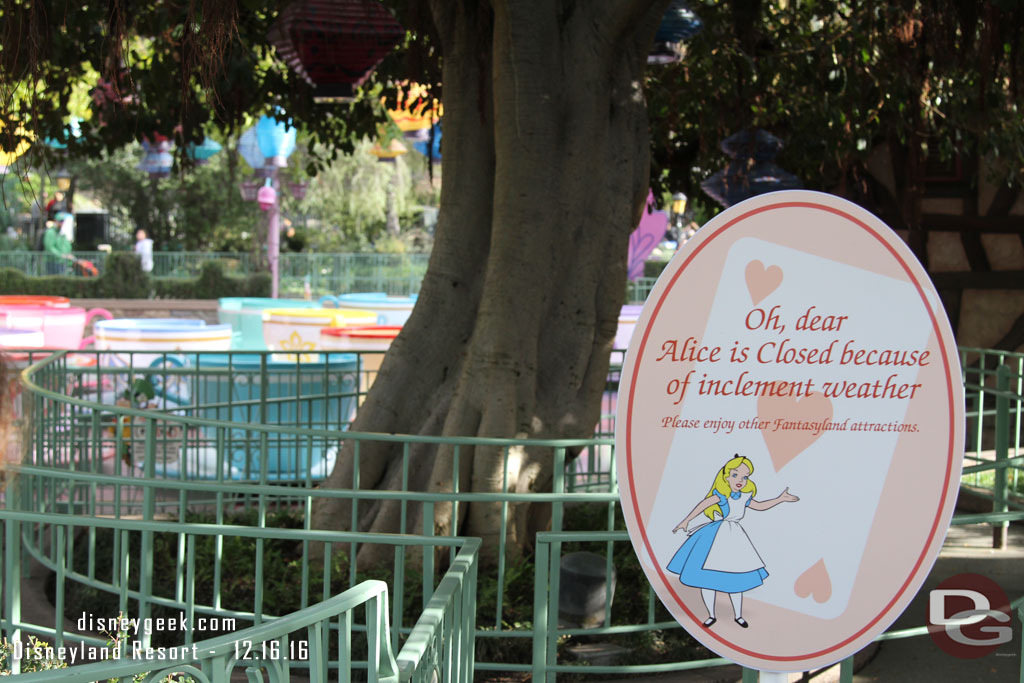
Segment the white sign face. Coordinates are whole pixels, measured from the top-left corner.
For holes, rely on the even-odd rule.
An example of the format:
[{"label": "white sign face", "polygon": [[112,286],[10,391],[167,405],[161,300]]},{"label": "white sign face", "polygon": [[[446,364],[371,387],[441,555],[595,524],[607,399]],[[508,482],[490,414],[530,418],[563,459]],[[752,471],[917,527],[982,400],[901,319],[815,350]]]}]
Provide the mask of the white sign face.
[{"label": "white sign face", "polygon": [[690,633],[714,652],[749,667],[773,671],[802,671],[831,664],[861,649],[895,619],[916,593],[938,554],[955,504],[963,453],[963,392],[955,343],[939,299],[925,272],[899,237],[867,211],[836,197],[803,190],[763,195],[726,210],[699,231],[666,268],[647,301],[628,350],[619,391],[616,442],[618,477],[628,529],[646,574],[664,604]]}]

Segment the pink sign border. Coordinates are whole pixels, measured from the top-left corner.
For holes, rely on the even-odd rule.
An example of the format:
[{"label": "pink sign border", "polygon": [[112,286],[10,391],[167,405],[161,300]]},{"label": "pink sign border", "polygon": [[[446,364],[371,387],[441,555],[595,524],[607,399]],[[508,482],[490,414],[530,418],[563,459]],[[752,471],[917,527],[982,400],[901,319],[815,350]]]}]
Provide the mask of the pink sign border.
[{"label": "pink sign border", "polygon": [[[876,230],[860,219],[838,208],[811,201],[784,201],[751,209],[722,225],[700,242],[676,270],[661,294],[641,335],[630,381],[626,419],[625,454],[623,460],[629,480],[630,501],[640,536],[649,557],[656,557],[644,527],[637,500],[631,449],[634,396],[637,377],[652,324],[676,281],[695,257],[711,242],[732,226],[763,212],[791,208],[820,210],[837,215],[860,227],[885,247],[907,275],[917,291],[927,311],[941,351],[948,399],[948,442],[943,492],[926,541],[909,575],[881,612],[854,634],[828,648],[806,654],[781,656],[756,652],[740,647],[712,631],[703,632],[734,651],[769,662],[799,662],[829,655],[859,639],[888,615],[918,575],[929,554],[948,505],[953,464],[956,460],[955,423],[957,412],[946,339],[935,313],[918,278],[902,255]],[[701,621],[689,610],[672,585],[663,568],[653,563],[661,582],[672,594],[680,608],[698,625]]]}]

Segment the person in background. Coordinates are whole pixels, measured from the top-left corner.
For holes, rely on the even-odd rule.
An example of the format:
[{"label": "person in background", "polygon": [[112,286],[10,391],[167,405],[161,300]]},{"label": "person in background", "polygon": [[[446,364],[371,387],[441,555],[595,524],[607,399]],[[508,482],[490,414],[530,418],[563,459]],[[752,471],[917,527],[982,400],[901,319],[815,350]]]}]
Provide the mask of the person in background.
[{"label": "person in background", "polygon": [[75,233],[75,222],[73,214],[66,212],[57,215],[57,220],[60,221],[60,232],[70,244],[74,245]]},{"label": "person in background", "polygon": [[57,191],[52,198],[46,203],[45,208],[47,220],[56,220],[57,213],[65,210],[65,196],[63,192]]},{"label": "person in background", "polygon": [[71,243],[61,232],[55,222],[49,220],[43,236],[43,250],[48,255],[47,262],[47,272],[52,275],[61,275],[66,272],[67,264],[72,258],[71,253],[72,249]]},{"label": "person in background", "polygon": [[153,240],[147,237],[146,230],[139,228],[136,233],[136,243],[134,249],[135,253],[139,256],[141,263],[142,270],[147,273],[152,272],[154,263],[153,258]]}]

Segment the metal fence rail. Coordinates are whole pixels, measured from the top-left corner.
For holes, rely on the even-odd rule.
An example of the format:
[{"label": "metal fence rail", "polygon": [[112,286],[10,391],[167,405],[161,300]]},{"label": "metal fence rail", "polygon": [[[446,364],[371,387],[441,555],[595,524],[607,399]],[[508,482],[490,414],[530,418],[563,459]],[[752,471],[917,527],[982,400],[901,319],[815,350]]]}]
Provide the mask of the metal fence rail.
[{"label": "metal fence rail", "polygon": [[[403,296],[418,293],[430,255],[417,253],[409,254],[313,253],[281,253],[279,261],[280,289],[282,296],[303,296],[307,283],[312,294],[319,296],[361,292],[384,292],[390,295]],[[248,253],[210,252],[154,252],[152,278],[192,278],[199,275],[205,262],[219,262],[227,275],[244,276],[261,270],[261,264]],[[37,251],[0,251],[0,268],[13,268],[28,276],[37,277],[57,275],[70,276],[89,276],[92,272],[74,266],[71,262]],[[75,261],[86,261],[95,266],[99,274],[105,273],[107,252],[72,252]]]},{"label": "metal fence rail", "polygon": [[[560,543],[604,543],[606,558],[626,539],[616,521],[618,501],[613,442],[607,438],[556,441],[431,437],[352,433],[345,429],[367,383],[356,380],[361,364],[323,370],[335,376],[311,387],[300,364],[276,378],[264,362],[255,374],[205,366],[201,358],[176,353],[150,358],[124,353],[117,363],[101,352],[88,367],[77,367],[61,352],[26,369],[22,402],[31,425],[26,462],[16,467],[19,497],[6,496],[9,511],[29,515],[75,515],[79,525],[96,530],[63,534],[34,521],[20,531],[25,550],[57,567],[57,550],[77,560],[65,574],[66,585],[81,584],[154,608],[187,605],[190,537],[211,536],[223,539],[252,538],[261,558],[273,539],[293,538],[301,544],[296,584],[303,608],[328,596],[316,577],[329,572],[312,550],[315,534],[355,533],[366,507],[394,500],[400,507],[399,532],[429,541],[393,541],[406,549],[391,563],[393,643],[403,642],[445,675],[466,670],[531,672],[538,681],[578,668],[560,651],[562,640],[582,635],[611,637],[670,629],[672,625],[657,615],[653,594],[646,594],[647,615],[624,622],[609,610],[602,625],[569,631],[557,625]],[[1024,516],[1012,492],[1019,468],[1020,392],[1011,386],[1020,376],[964,348],[968,390],[969,477],[982,470],[1009,473],[986,488],[996,507],[987,515],[957,518],[957,523],[1001,524]],[[493,449],[508,471],[521,448],[546,449],[553,463],[552,480],[542,491],[514,492],[508,475],[499,492],[419,492],[408,487],[408,473],[438,445],[453,454],[452,481],[458,481],[459,459],[482,447]],[[466,540],[432,537],[435,508],[491,504],[501,512],[496,565],[488,568],[489,593],[473,610],[469,593],[475,565],[462,571],[458,580],[409,579],[418,572],[434,576],[434,553],[408,550],[411,542],[454,548]],[[126,586],[111,565],[101,572],[96,539],[103,525],[139,524],[137,518],[173,533],[169,583]],[[354,476],[362,453],[387,445],[399,454],[404,483],[385,489],[352,488],[326,489],[316,485],[342,440],[355,450]],[[551,506],[551,532],[537,536],[535,563],[527,566],[505,554],[505,530],[520,506],[539,503]],[[225,606],[215,593],[194,603],[195,612],[261,619],[271,610],[261,587],[269,564],[258,564],[251,602],[245,609]],[[352,506],[351,527],[338,533],[311,529],[310,512],[318,501],[334,498]],[[685,669],[724,663],[716,660],[586,668],[587,673],[621,674]],[[144,375],[157,389],[152,406],[142,409],[118,405],[118,397]],[[112,540],[121,546],[159,542],[156,527],[125,528],[140,540]],[[209,561],[214,588],[231,572],[221,551]],[[610,382],[600,431],[611,434],[615,382]],[[297,513],[300,529],[286,530],[271,527],[275,513]],[[335,542],[352,559],[366,539]],[[193,528],[190,515],[206,514],[212,533]],[[533,599],[525,616],[514,591],[527,594],[531,585]],[[347,587],[357,585],[356,563],[346,565]],[[8,610],[3,628],[26,627]],[[578,523],[580,510],[588,510],[591,524]],[[230,519],[233,513],[250,515],[245,524]],[[423,510],[423,525],[412,522],[415,510]],[[410,551],[419,561],[398,561]],[[470,610],[479,616],[475,625],[469,623]],[[142,554],[128,568],[147,562]]]},{"label": "metal fence rail", "polygon": [[[272,680],[288,680],[289,667],[306,670],[312,680],[325,680],[329,674],[350,681],[352,669],[365,670],[369,679],[397,680],[398,662],[392,654],[407,640],[410,647],[401,649],[402,680],[428,680],[445,656],[457,665],[444,669],[453,673],[451,681],[471,681],[477,559],[480,540],[333,532],[246,526],[181,523],[155,519],[131,520],[52,513],[16,512],[9,507],[0,511],[3,522],[4,586],[18,586],[25,553],[55,575],[54,623],[66,623],[67,592],[78,585],[110,593],[118,609],[107,614],[82,613],[85,629],[48,628],[22,620],[18,591],[6,590],[1,624],[10,643],[25,643],[28,632],[45,637],[55,650],[62,648],[106,659],[126,660],[113,665],[108,661],[74,670],[75,680],[130,676],[153,671],[157,660],[163,672],[182,671],[181,666],[199,666],[211,680],[225,680],[235,666],[266,668]],[[253,610],[233,610],[220,605],[219,582],[214,584],[212,605],[197,599],[197,548],[205,541],[216,549],[217,575],[225,543],[241,537],[256,540]],[[271,614],[273,606],[264,603],[259,580],[264,573],[264,543],[289,542],[303,546],[303,607],[291,614]],[[394,586],[379,580],[356,581],[355,568],[347,579],[352,585],[331,598],[331,548],[355,549],[372,543],[394,547],[394,564],[388,572]],[[425,609],[412,627],[400,609],[389,611],[388,590],[404,596],[407,555],[433,555],[436,548],[449,548],[454,559],[435,590],[433,573],[424,573],[420,586]],[[173,595],[162,595],[152,582],[159,573],[155,538],[170,536],[169,544],[177,549]],[[309,549],[319,543],[324,552],[322,595],[317,598],[309,586],[310,570]],[[112,575],[102,575],[103,557],[96,557],[97,535],[103,530],[113,530]],[[180,621],[185,627],[172,642],[156,642],[146,623]],[[121,617],[143,624],[142,630],[96,634],[92,624]],[[192,627],[209,622],[231,625],[229,634],[195,643]],[[15,496],[29,492],[37,472],[20,472]],[[36,675],[38,680],[69,680],[67,671]],[[366,619],[356,619],[351,610],[366,603]],[[362,657],[353,646],[353,634],[366,645]],[[12,660],[12,673],[19,673],[23,657]],[[88,541],[87,559],[76,547]],[[451,628],[452,615],[458,618],[457,628]],[[323,601],[306,607],[314,597]]]}]

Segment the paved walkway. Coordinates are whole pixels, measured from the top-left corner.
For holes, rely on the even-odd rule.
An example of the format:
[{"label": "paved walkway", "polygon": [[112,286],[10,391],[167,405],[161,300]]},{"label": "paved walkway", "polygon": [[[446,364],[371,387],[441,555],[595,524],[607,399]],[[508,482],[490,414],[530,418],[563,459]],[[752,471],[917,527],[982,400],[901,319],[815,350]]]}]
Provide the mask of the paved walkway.
[{"label": "paved walkway", "polygon": [[[943,653],[928,635],[880,642],[873,653],[865,650],[863,658],[870,658],[853,677],[854,683],[1001,683],[1024,682],[1021,671],[1022,625],[1014,614],[1012,621],[1013,641],[1001,646],[991,655],[972,660],[958,659]],[[897,630],[925,626],[929,591],[944,580],[962,573],[974,573],[989,577],[1002,587],[1011,601],[1024,596],[1024,524],[1011,525],[1008,549],[1000,551],[991,549],[992,531],[989,525],[955,526],[948,534],[939,558],[920,592],[890,630]],[[735,683],[741,680],[738,666],[709,670],[668,674],[647,679],[661,683]],[[826,670],[789,676],[789,682],[831,683],[839,680],[838,665]],[[616,680],[594,677],[595,683],[636,683],[640,678]]]},{"label": "paved walkway", "polygon": [[[1010,682],[1022,681],[1022,624],[1014,614],[1012,621],[1013,641],[1001,646],[991,655],[971,660],[958,659],[943,653],[928,636],[883,642],[876,656],[854,678],[855,683],[895,682],[966,683],[977,681]],[[988,577],[1000,585],[1011,601],[1024,596],[1024,525],[1011,525],[1009,547],[1002,551],[991,550],[991,527],[984,525],[952,527],[948,535],[940,557],[919,594],[894,625],[895,630],[925,625],[928,605],[928,591],[944,580],[961,573],[974,573]]]}]

